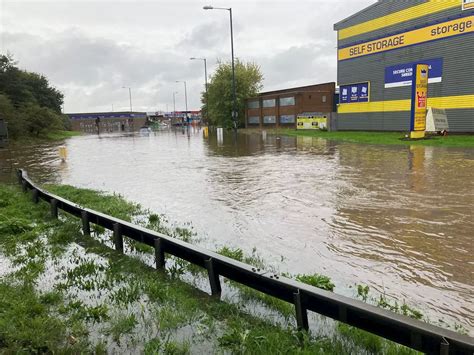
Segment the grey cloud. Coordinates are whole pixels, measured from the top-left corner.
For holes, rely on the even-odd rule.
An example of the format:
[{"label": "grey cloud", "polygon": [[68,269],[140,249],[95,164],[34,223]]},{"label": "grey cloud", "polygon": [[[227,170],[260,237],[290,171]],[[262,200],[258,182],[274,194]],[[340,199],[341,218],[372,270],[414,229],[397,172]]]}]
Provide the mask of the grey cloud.
[{"label": "grey cloud", "polygon": [[320,43],[310,43],[300,46],[294,46],[280,52],[275,53],[261,61],[261,66],[265,76],[265,90],[269,90],[279,88],[284,88],[287,83],[292,83],[292,87],[295,83],[308,84],[331,81],[335,81],[335,70],[336,66],[335,57],[335,49],[332,48],[332,43],[324,41]]},{"label": "grey cloud", "polygon": [[184,39],[180,42],[178,46],[179,48],[194,49],[199,49],[204,51],[209,52],[216,48],[220,48],[223,43],[228,43],[229,33],[228,26],[224,26],[224,22],[212,22],[210,23],[205,23],[196,27],[189,33],[185,35]]},{"label": "grey cloud", "polygon": [[[183,87],[176,80],[187,80],[189,108],[199,108],[199,93],[203,88],[203,63],[188,60],[191,56],[207,58],[209,76],[214,71],[217,59],[230,60],[229,26],[228,15],[224,11],[206,12],[201,8],[208,1],[164,0],[124,2],[99,0],[85,1],[44,1],[28,2],[3,0],[4,8],[0,18],[2,33],[0,44],[2,51],[12,52],[22,68],[42,73],[66,95],[66,109],[77,111],[110,109],[113,103],[115,108],[128,108],[128,95],[123,85],[133,87],[133,108],[150,109],[172,107],[172,91],[179,91],[177,108],[183,108]],[[260,63],[265,79],[264,86],[265,90],[336,80],[336,36],[332,28],[333,23],[365,6],[375,0],[303,0],[299,1],[281,0],[276,1],[212,0],[212,4],[218,6],[233,6],[235,53],[240,60]]]},{"label": "grey cloud", "polygon": [[[202,81],[202,70],[197,68],[195,63],[191,62],[187,52],[161,49],[159,54],[147,52],[138,47],[118,43],[107,39],[89,37],[74,29],[62,33],[58,36],[49,39],[24,33],[6,33],[4,37],[6,45],[15,56],[21,68],[42,73],[48,77],[52,83],[62,89],[67,94],[71,93],[76,97],[74,107],[78,106],[81,101],[89,103],[88,107],[102,106],[103,102],[111,102],[115,98],[123,95],[118,90],[124,85],[134,87],[137,94],[142,96],[136,99],[156,107],[158,102],[152,102],[157,95],[152,88],[157,84],[168,87],[172,90],[176,80],[189,80],[191,89],[194,81],[198,82]],[[190,104],[194,107],[198,107],[199,103],[197,98]],[[76,99],[80,95],[84,96],[85,101]]]}]

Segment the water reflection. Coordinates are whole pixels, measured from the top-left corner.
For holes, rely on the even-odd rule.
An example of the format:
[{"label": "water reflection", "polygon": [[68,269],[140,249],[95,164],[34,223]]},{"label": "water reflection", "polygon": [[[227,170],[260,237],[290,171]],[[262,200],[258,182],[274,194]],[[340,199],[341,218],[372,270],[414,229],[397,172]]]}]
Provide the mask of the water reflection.
[{"label": "water reflection", "polygon": [[8,152],[0,150],[1,166],[26,167],[34,179],[41,182],[61,182],[79,186],[117,192],[176,221],[193,223],[205,246],[232,245],[249,251],[255,246],[273,266],[296,273],[325,273],[335,280],[338,292],[352,295],[351,283],[364,283],[428,312],[434,321],[443,316],[447,322],[464,324],[473,335],[474,325],[472,295],[474,291],[474,249],[472,241],[474,226],[474,150],[421,147],[397,147],[358,145],[324,140],[312,137],[298,137],[224,134],[222,143],[218,142],[216,132],[210,132],[206,140],[198,127],[190,127],[142,136],[108,134],[104,135],[76,137],[67,141],[69,156],[67,163],[60,163],[57,143],[31,147],[16,147]]}]

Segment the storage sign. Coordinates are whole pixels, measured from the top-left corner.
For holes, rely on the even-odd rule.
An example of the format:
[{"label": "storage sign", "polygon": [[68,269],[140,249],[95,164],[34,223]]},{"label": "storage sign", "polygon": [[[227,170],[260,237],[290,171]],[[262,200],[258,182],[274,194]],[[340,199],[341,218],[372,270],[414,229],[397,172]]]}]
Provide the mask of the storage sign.
[{"label": "storage sign", "polygon": [[315,130],[317,129],[322,130],[327,129],[327,115],[323,114],[319,115],[311,116],[302,115],[298,115],[297,118],[297,130],[306,129],[310,129]]},{"label": "storage sign", "polygon": [[474,33],[474,15],[468,16],[424,27],[398,34],[362,43],[345,47],[338,50],[338,61],[346,60],[396,49],[431,41],[470,33]]},{"label": "storage sign", "polygon": [[428,86],[428,64],[416,64],[412,67],[415,74],[412,78],[413,79],[412,90],[411,125],[411,131],[425,131],[426,127],[427,102]]},{"label": "storage sign", "polygon": [[345,85],[340,85],[340,103],[348,103],[365,102],[369,101],[370,82],[363,82],[365,83],[360,83]]},{"label": "storage sign", "polygon": [[[412,62],[388,67],[385,68],[385,88],[389,88],[407,86],[412,86],[413,66],[418,62]],[[428,64],[429,72],[429,76],[428,83],[437,83],[442,81],[442,76],[443,58],[437,58],[435,59],[424,60],[421,62]]]}]

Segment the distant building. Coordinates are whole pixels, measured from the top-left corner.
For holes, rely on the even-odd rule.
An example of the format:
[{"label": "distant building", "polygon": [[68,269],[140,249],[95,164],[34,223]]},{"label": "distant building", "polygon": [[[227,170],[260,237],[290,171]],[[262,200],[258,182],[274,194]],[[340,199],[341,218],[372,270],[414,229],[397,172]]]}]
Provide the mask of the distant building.
[{"label": "distant building", "polygon": [[144,112],[97,112],[93,113],[71,113],[67,114],[70,120],[72,130],[93,133],[97,133],[97,128],[99,127],[100,132],[138,131],[147,121],[147,114]]},{"label": "distant building", "polygon": [[338,64],[337,79],[340,90],[340,103],[338,107],[337,130],[385,130],[406,131],[410,130],[410,120],[412,85],[412,68],[414,64],[428,64],[428,107],[445,109],[450,131],[467,132],[474,132],[474,3],[469,0],[407,0],[403,1],[379,0],[372,5],[335,24],[334,28],[338,34]]},{"label": "distant building", "polygon": [[329,117],[330,113],[335,111],[335,82],[319,84],[259,93],[258,96],[246,99],[246,111],[245,124],[247,128],[258,127],[287,127],[296,128],[297,116],[301,114],[323,114]]}]

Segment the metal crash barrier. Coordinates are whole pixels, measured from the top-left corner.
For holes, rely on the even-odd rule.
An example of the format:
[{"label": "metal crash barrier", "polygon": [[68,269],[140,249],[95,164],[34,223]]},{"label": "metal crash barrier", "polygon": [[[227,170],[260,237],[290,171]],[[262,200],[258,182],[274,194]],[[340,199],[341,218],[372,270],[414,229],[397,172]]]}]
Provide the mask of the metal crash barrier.
[{"label": "metal crash barrier", "polygon": [[164,268],[166,253],[207,269],[212,295],[219,296],[221,292],[220,276],[224,277],[284,301],[294,304],[298,328],[308,330],[308,310],[361,329],[416,350],[430,354],[457,354],[474,355],[474,338],[420,321],[343,296],[265,271],[205,249],[87,208],[50,193],[36,186],[28,177],[26,171],[19,169],[17,175],[24,192],[31,190],[33,202],[38,203],[40,199],[50,203],[51,215],[57,219],[59,209],[83,220],[82,227],[84,235],[90,235],[90,224],[92,223],[113,231],[115,249],[123,253],[123,236],[127,237],[155,248],[156,269]]}]

